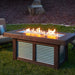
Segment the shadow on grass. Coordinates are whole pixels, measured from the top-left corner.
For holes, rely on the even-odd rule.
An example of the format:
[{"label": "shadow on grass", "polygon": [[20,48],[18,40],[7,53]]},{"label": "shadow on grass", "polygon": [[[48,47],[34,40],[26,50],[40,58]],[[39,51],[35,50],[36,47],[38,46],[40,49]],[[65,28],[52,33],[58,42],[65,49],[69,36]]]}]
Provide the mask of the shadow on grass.
[{"label": "shadow on grass", "polygon": [[12,51],[10,52],[14,51],[12,49],[12,43],[10,43],[6,44],[0,45],[0,51]]}]

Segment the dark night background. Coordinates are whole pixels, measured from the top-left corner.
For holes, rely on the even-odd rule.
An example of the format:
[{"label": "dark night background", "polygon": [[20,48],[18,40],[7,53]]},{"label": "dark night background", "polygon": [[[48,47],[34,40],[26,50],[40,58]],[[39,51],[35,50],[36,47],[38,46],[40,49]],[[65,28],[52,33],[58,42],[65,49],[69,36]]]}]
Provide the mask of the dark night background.
[{"label": "dark night background", "polygon": [[46,13],[42,15],[38,15],[34,16],[29,15],[28,9],[27,9],[30,4],[32,4],[33,0],[0,0],[0,17],[5,18],[7,23],[9,24],[13,24],[26,23],[49,23],[60,24],[71,25],[75,25],[75,0],[41,0],[42,2],[42,4],[46,12]]}]

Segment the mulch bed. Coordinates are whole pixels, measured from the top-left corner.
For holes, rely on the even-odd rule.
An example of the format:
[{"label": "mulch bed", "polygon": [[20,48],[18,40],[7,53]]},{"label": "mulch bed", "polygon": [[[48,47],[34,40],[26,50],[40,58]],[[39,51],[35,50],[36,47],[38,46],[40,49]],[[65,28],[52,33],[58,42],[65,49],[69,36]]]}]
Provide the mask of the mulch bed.
[{"label": "mulch bed", "polygon": [[5,18],[8,25],[9,24],[14,24],[29,23],[47,23],[60,24],[71,25],[75,25],[75,0],[42,0],[42,4],[46,12],[45,14],[33,16],[29,15],[28,8],[28,7],[32,2],[34,0],[1,0],[0,3],[0,17]]}]

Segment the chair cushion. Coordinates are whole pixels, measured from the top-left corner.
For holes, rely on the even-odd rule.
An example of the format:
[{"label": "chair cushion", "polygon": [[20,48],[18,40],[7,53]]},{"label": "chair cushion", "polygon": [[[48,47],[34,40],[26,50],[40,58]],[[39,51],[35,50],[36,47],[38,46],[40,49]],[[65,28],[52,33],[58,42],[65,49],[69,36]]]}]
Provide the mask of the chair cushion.
[{"label": "chair cushion", "polygon": [[5,31],[4,26],[2,25],[0,25],[0,35],[4,35],[3,34]]},{"label": "chair cushion", "polygon": [[13,41],[12,40],[11,38],[5,37],[2,35],[0,35],[0,44],[5,43]]}]

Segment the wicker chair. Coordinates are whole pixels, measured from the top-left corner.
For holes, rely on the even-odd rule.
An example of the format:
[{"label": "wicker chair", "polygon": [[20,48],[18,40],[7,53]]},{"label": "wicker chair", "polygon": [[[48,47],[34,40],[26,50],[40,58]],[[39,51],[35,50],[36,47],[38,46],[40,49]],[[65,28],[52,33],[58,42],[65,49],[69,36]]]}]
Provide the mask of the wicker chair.
[{"label": "wicker chair", "polygon": [[[2,33],[1,35],[1,27],[0,30],[0,45],[3,45],[1,44],[12,42],[12,39],[7,37],[4,37]],[[4,18],[0,18],[0,28],[2,25],[5,33],[6,30],[6,26],[5,19]]]}]

